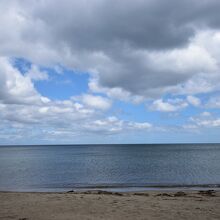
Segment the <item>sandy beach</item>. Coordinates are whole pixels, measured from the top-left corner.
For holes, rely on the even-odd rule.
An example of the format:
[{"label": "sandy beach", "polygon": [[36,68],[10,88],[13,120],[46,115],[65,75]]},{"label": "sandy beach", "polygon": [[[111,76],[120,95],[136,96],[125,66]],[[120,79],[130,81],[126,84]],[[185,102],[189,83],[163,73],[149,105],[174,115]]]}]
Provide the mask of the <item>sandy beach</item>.
[{"label": "sandy beach", "polygon": [[20,220],[47,220],[98,219],[127,219],[150,219],[197,219],[201,220],[220,219],[220,191],[214,191],[166,192],[155,192],[123,193],[112,193],[97,191],[92,192],[87,192],[47,193],[32,193],[10,192],[0,192],[0,219],[9,220],[13,219]]}]

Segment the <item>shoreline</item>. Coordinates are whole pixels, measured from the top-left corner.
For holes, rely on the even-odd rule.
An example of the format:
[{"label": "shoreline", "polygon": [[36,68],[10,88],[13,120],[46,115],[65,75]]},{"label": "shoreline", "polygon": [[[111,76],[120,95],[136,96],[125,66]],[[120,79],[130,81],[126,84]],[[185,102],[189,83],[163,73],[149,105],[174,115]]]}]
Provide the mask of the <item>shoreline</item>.
[{"label": "shoreline", "polygon": [[154,191],[132,192],[112,192],[100,190],[91,190],[93,191],[77,192],[21,192],[0,192],[0,219],[8,220],[10,219],[35,220],[51,220],[88,219],[118,219],[122,220],[139,219],[151,219],[155,220],[162,219],[199,219],[203,220],[208,219],[220,219],[220,191],[211,190],[189,191]]},{"label": "shoreline", "polygon": [[124,185],[116,184],[114,185],[96,185],[84,186],[64,187],[60,187],[48,188],[50,187],[34,188],[35,187],[29,188],[0,188],[0,192],[28,192],[32,193],[37,192],[41,192],[48,193],[46,192],[56,193],[60,193],[58,192],[64,193],[70,191],[80,192],[91,191],[99,190],[103,191],[118,192],[122,192],[126,193],[133,192],[140,192],[144,191],[148,192],[153,191],[174,191],[172,192],[179,191],[192,191],[207,190],[211,190],[220,191],[220,184],[208,184],[186,185],[135,185]]}]

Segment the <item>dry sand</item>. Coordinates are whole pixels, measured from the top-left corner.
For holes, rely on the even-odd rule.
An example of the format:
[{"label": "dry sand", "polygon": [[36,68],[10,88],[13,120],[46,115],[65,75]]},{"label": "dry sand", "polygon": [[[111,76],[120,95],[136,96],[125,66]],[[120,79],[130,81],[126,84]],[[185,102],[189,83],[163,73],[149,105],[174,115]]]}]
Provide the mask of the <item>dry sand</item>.
[{"label": "dry sand", "polygon": [[78,219],[82,220],[87,219],[110,219],[119,220],[152,219],[159,219],[163,220],[168,219],[182,220],[180,219],[203,220],[220,219],[220,192],[209,192],[205,191],[201,193],[196,191],[183,193],[171,192],[154,192],[111,194],[95,191],[97,192],[77,193],[30,193],[8,192],[0,192],[0,219],[9,220],[7,219],[26,220],[67,220]]}]

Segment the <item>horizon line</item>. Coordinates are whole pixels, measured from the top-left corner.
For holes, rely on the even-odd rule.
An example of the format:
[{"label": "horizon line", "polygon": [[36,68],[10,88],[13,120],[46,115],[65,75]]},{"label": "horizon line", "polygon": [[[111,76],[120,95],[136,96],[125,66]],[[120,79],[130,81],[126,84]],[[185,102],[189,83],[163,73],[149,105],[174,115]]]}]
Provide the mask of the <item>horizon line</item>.
[{"label": "horizon line", "polygon": [[83,146],[90,145],[88,146],[109,145],[179,145],[177,144],[182,145],[195,144],[199,145],[212,144],[220,144],[220,142],[186,142],[180,143],[182,142],[179,142],[175,143],[108,143],[98,144],[100,143],[94,144],[0,144],[0,147],[4,147],[5,146],[10,147],[17,146]]}]

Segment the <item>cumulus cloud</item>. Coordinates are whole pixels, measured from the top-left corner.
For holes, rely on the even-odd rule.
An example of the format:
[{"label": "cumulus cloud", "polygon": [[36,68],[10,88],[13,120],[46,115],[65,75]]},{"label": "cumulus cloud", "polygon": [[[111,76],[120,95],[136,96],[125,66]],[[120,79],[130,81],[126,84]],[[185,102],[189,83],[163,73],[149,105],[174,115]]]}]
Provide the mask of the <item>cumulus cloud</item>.
[{"label": "cumulus cloud", "polygon": [[[103,129],[102,124],[108,124],[109,131],[131,129],[149,129],[152,125],[147,122],[140,123],[134,122],[128,122],[97,114],[111,108],[114,99],[131,102],[136,104],[149,100],[152,104],[149,108],[156,111],[171,112],[179,111],[190,105],[197,107],[201,106],[201,100],[198,99],[197,94],[204,93],[219,92],[220,84],[220,54],[219,50],[220,44],[220,0],[185,0],[181,1],[171,0],[128,0],[124,1],[90,0],[75,1],[67,0],[59,1],[47,0],[43,1],[29,0],[16,0],[12,1],[0,0],[0,7],[0,97],[1,119],[9,126],[13,126],[22,130],[21,124],[37,124],[41,121],[45,121],[46,132],[51,135],[64,133],[70,135],[79,130],[78,123],[86,131]],[[84,73],[89,73],[89,93],[64,101],[55,101],[41,95],[34,86],[35,81],[44,80],[49,80],[49,75],[38,66],[45,66],[54,68],[60,74],[64,73],[62,67]],[[29,60],[33,65],[23,74],[11,65],[9,59],[19,57]],[[162,100],[167,94],[173,97],[181,95],[182,99]],[[218,107],[218,100],[210,100],[207,106]],[[61,129],[50,131],[47,124]]]},{"label": "cumulus cloud", "polygon": [[113,88],[106,88],[99,85],[97,78],[92,78],[89,83],[89,88],[91,92],[96,93],[102,93],[106,94],[109,98],[113,99],[117,99],[122,101],[131,102],[135,104],[138,104],[144,101],[144,97],[139,95],[133,95],[132,93],[125,90],[119,87]]},{"label": "cumulus cloud", "polygon": [[[15,141],[22,141],[24,137],[33,141],[32,138],[37,139],[41,138],[41,139],[49,141],[62,141],[66,142],[71,141],[75,143],[79,141],[85,143],[86,138],[80,141],[79,137],[83,138],[87,135],[94,135],[97,137],[101,137],[106,138],[102,135],[111,135],[124,134],[130,132],[148,131],[154,127],[148,122],[141,122],[125,121],[113,116],[105,117],[107,116],[97,114],[97,112],[78,103],[68,100],[64,101],[52,101],[42,106],[30,105],[0,104],[0,117],[1,123],[0,128],[0,133],[1,141],[9,135],[12,135],[13,139],[7,141],[7,143]],[[74,140],[75,135],[79,139]]]},{"label": "cumulus cloud", "polygon": [[27,76],[32,80],[38,81],[41,80],[48,80],[49,78],[49,77],[46,71],[41,71],[36,65],[32,65],[30,69],[27,71],[25,75]]},{"label": "cumulus cloud", "polygon": [[[105,87],[114,88],[120,87],[134,95],[140,95],[146,98],[151,98],[158,97],[164,94],[170,93],[175,94],[192,94],[203,93],[218,90],[219,83],[219,67],[218,62],[219,56],[212,55],[202,44],[197,45],[200,37],[195,35],[195,39],[192,40],[187,47],[174,49],[165,51],[151,51],[147,50],[137,51],[129,50],[123,55],[124,59],[111,63],[110,67],[109,69],[107,64],[100,72],[99,77],[99,83]],[[214,37],[211,32],[209,37],[207,37],[207,42]]]},{"label": "cumulus cloud", "polygon": [[170,99],[166,101],[161,100],[163,99],[157,99],[159,100],[155,100],[150,107],[151,110],[165,112],[174,112],[182,109],[187,107],[188,105],[188,103],[180,99]]},{"label": "cumulus cloud", "polygon": [[157,99],[154,101],[152,103],[149,107],[149,109],[153,111],[168,112],[174,112],[182,110],[187,107],[190,105],[188,104],[195,106],[195,107],[199,107],[201,104],[201,100],[198,98],[194,96],[188,95],[185,100],[183,99],[178,98],[172,99],[168,99],[165,101],[162,99]]},{"label": "cumulus cloud", "polygon": [[111,104],[111,100],[103,97],[101,96],[94,95],[90,94],[85,94],[81,96],[76,99],[81,100],[81,102],[87,106],[97,109],[106,110],[110,108],[112,103]]},{"label": "cumulus cloud", "polygon": [[206,105],[206,107],[211,108],[218,108],[216,109],[220,108],[220,96],[215,96],[211,97],[208,101]]},{"label": "cumulus cloud", "polygon": [[120,132],[124,132],[141,130],[146,131],[153,127],[152,126],[150,123],[146,122],[139,122],[125,121],[121,120],[116,117],[112,116],[114,117],[109,117],[103,120],[96,120],[89,124],[86,124],[85,127],[87,129],[94,132],[99,132],[107,134],[112,134]]},{"label": "cumulus cloud", "polygon": [[24,76],[16,69],[12,66],[9,60],[5,57],[0,57],[0,101],[4,103],[21,104],[27,103],[28,104],[35,103],[40,104],[45,101],[48,101],[46,97],[41,97],[35,89],[30,77],[28,76]]},{"label": "cumulus cloud", "polygon": [[183,128],[188,129],[198,130],[204,128],[216,128],[220,127],[220,118],[211,114],[210,112],[202,112],[202,113],[196,116],[190,117],[189,119],[189,123],[184,125],[183,124]]},{"label": "cumulus cloud", "polygon": [[[219,86],[219,59],[220,55],[217,49],[220,43],[219,20],[219,14],[220,4],[218,0],[186,0],[179,2],[172,0],[166,0],[162,2],[158,0],[118,1],[95,0],[89,1],[75,1],[65,0],[61,2],[49,0],[45,1],[4,1],[0,2],[1,16],[0,30],[2,34],[0,40],[0,53],[6,56],[18,56],[27,58],[36,63],[51,65],[59,63],[70,68],[90,72],[92,77],[96,74],[96,78],[99,86],[104,87],[108,93],[119,92],[126,97],[130,96],[150,98],[158,97],[166,93],[194,94],[209,91],[217,90]],[[125,98],[131,101],[132,98]]]},{"label": "cumulus cloud", "polygon": [[201,104],[201,100],[198,98],[194,96],[187,96],[187,101],[192,105],[197,107],[198,106]]},{"label": "cumulus cloud", "polygon": [[122,133],[130,131],[136,131],[147,130],[153,126],[147,122],[139,123],[131,121],[125,121],[112,116],[106,116],[98,112],[97,109],[104,111],[111,107],[111,103],[110,99],[89,94],[86,94],[66,100],[51,100],[41,95],[35,88],[32,80],[46,79],[43,77],[42,79],[38,67],[36,72],[34,72],[34,78],[29,74],[33,72],[33,68],[30,68],[27,73],[23,74],[18,71],[7,58],[1,57],[0,62],[0,119],[1,123],[0,128],[0,141],[6,140],[8,144],[11,141],[22,141],[26,137],[34,140],[41,138],[45,141],[54,141],[59,137],[64,141],[72,140],[73,136],[81,136],[87,134],[95,134],[98,136],[104,134],[108,135]]}]

